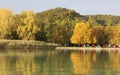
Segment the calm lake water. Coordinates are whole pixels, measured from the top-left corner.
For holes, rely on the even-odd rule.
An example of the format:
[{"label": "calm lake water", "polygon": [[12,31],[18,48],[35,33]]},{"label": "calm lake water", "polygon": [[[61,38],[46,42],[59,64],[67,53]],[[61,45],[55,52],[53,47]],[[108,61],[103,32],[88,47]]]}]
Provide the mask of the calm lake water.
[{"label": "calm lake water", "polygon": [[6,50],[2,51],[1,49],[0,54],[0,75],[120,75],[120,53],[116,51],[115,52],[111,51],[112,52],[102,51],[97,52],[93,51],[85,51],[87,52],[79,51],[59,51],[49,50],[51,51],[43,50]]}]

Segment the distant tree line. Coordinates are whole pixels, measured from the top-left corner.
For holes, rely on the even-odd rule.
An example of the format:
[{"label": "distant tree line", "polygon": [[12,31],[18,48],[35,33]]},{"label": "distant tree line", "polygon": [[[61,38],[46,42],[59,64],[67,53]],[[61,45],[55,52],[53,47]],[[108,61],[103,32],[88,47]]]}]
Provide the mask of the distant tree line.
[{"label": "distant tree line", "polygon": [[17,14],[13,14],[12,10],[1,8],[0,11],[0,39],[7,39],[26,40],[34,40],[50,42],[59,43],[73,43],[77,44],[82,43],[120,43],[119,38],[120,40],[120,29],[119,31],[120,16],[104,15],[81,15],[75,11],[73,10],[59,7],[57,8],[48,10],[41,12],[35,13],[32,11],[21,11],[21,13]]}]

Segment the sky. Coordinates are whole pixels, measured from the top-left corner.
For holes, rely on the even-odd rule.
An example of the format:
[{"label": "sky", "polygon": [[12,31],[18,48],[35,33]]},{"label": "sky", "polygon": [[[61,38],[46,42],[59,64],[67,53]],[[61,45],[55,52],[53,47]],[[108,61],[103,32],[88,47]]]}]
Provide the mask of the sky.
[{"label": "sky", "polygon": [[10,9],[15,13],[19,13],[23,10],[32,10],[36,12],[41,12],[46,10],[51,9],[58,7],[62,7],[75,10],[77,12],[81,14],[82,15],[91,15],[95,14],[93,15],[100,14],[115,15],[119,15],[120,17],[120,0],[0,0],[0,8],[5,8]]}]

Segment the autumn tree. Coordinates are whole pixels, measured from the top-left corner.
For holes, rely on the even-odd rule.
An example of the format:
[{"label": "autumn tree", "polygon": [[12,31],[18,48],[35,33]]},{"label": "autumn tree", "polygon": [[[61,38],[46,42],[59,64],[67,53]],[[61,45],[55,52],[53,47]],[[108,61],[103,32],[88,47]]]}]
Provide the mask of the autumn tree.
[{"label": "autumn tree", "polygon": [[109,43],[112,44],[120,44],[120,31],[119,27],[120,29],[120,24],[116,26],[111,26],[109,34]]},{"label": "autumn tree", "polygon": [[96,40],[96,43],[101,44],[106,43],[104,44],[108,43],[108,33],[105,31],[106,27],[102,26],[96,26],[92,27],[92,36],[95,36]]},{"label": "autumn tree", "polygon": [[[86,23],[80,22],[82,23],[77,23],[75,26],[73,34],[71,38],[71,43],[79,44],[92,43],[93,41],[93,43],[97,41],[94,39],[95,38],[91,36],[91,32],[92,30],[88,24]],[[92,40],[92,38],[93,38],[93,39]]]},{"label": "autumn tree", "polygon": [[18,24],[17,33],[21,39],[28,40],[35,40],[36,38],[35,39],[35,35],[40,29],[40,27],[39,29],[35,23],[34,17],[34,13],[31,11],[23,11],[23,13],[22,11],[20,15],[22,15],[21,19],[20,17],[21,24],[19,26]]},{"label": "autumn tree", "polygon": [[11,30],[11,22],[12,24],[11,19],[12,15],[12,11],[8,9],[2,9],[1,7],[0,12],[0,39],[7,39],[9,34],[10,34]]},{"label": "autumn tree", "polygon": [[14,14],[11,19],[12,20],[11,27],[11,32],[9,36],[9,39],[20,39],[18,34],[17,31],[19,25],[22,25],[22,20],[21,22],[22,15],[16,14]]}]

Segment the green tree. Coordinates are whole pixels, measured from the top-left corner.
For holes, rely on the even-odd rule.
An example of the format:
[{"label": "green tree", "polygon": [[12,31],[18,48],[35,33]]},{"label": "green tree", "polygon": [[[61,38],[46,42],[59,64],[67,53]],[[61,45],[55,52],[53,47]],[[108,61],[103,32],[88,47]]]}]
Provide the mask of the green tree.
[{"label": "green tree", "polygon": [[48,39],[48,41],[58,43],[65,43],[70,40],[68,39],[69,35],[70,34],[68,34],[66,29],[62,26],[54,26],[54,27],[51,32],[52,33],[54,33],[50,35]]},{"label": "green tree", "polygon": [[[41,31],[42,32],[46,33],[44,35],[41,33],[38,34],[41,36],[43,36],[47,38],[46,41],[49,41],[52,42],[52,40],[50,41],[51,37],[53,39],[54,37],[51,36],[55,35],[53,31],[56,31],[54,30],[53,29],[57,28],[61,30],[57,30],[58,34],[59,32],[60,34],[62,29],[64,33],[65,30],[68,37],[64,38],[65,39],[69,39],[65,41],[68,42],[70,41],[70,37],[72,36],[74,26],[76,22],[80,22],[82,20],[87,19],[83,16],[82,16],[78,13],[76,11],[64,8],[57,7],[59,8],[52,9],[42,12],[36,13],[36,17],[35,18],[36,24],[39,25],[40,28],[43,27]],[[60,35],[65,37],[65,35],[63,34]],[[54,39],[54,41],[59,41],[56,39]],[[39,40],[43,40],[42,38]],[[62,37],[61,41],[63,39]]]},{"label": "green tree", "polygon": [[99,26],[97,25],[106,26],[111,26],[116,25],[120,23],[120,16],[106,15],[90,15],[86,16],[88,17],[89,24],[92,26]]},{"label": "green tree", "polygon": [[93,31],[92,32],[92,36],[95,36],[96,38],[96,43],[101,44],[106,43],[104,44],[108,43],[108,34],[105,30],[105,27],[103,26],[96,26],[92,27]]}]

